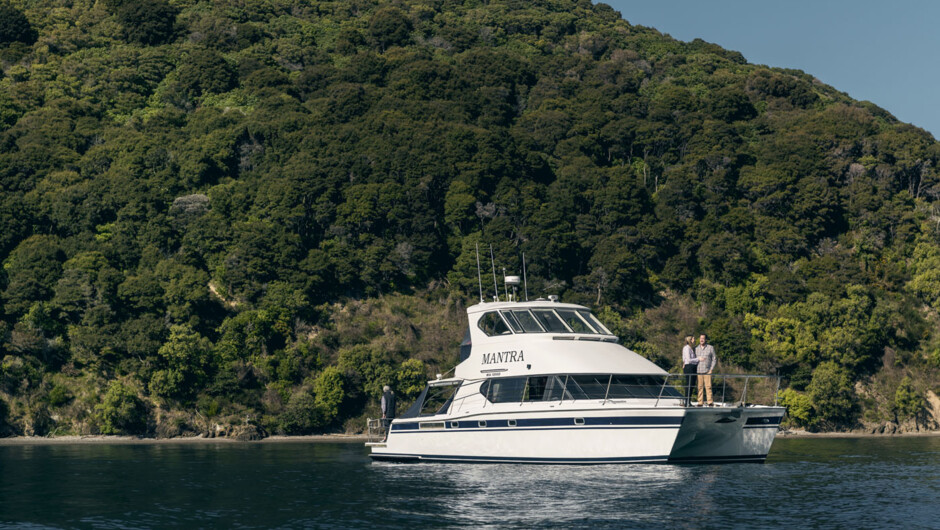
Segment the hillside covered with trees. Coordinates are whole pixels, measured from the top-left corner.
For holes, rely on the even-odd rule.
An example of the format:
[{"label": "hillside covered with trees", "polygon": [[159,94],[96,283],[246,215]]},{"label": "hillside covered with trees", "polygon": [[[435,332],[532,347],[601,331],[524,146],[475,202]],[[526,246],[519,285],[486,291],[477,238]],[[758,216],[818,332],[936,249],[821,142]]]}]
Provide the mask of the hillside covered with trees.
[{"label": "hillside covered with trees", "polygon": [[940,390],[940,147],[930,134],[799,72],[748,64],[742,55],[702,41],[678,42],[589,0],[213,0],[0,0],[0,434],[298,434],[362,429],[365,416],[376,416],[381,385],[391,382],[406,403],[431,375],[452,369],[466,322],[465,307],[477,298],[475,245],[494,248],[497,264],[519,274],[525,252],[530,292],[588,305],[633,349],[672,371],[679,371],[681,336],[707,331],[716,345],[723,372],[780,373],[791,425],[824,430],[903,423],[930,427],[927,400]]}]

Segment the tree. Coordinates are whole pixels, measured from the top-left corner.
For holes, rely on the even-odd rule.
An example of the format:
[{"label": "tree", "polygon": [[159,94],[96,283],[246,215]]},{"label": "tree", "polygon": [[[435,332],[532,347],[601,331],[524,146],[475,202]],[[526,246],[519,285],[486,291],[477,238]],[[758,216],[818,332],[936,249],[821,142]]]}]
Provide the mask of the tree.
[{"label": "tree", "polygon": [[410,38],[410,33],[412,29],[412,25],[406,14],[398,7],[388,6],[379,9],[372,14],[369,22],[368,33],[374,44],[382,51],[393,45],[405,45]]},{"label": "tree", "polygon": [[903,420],[916,416],[922,410],[924,402],[924,398],[915,388],[910,377],[906,375],[901,381],[895,393],[893,407],[898,419]]},{"label": "tree", "polygon": [[65,253],[61,250],[59,238],[50,236],[35,235],[24,240],[14,249],[2,264],[7,277],[7,284],[3,294],[4,304],[8,314],[17,315],[24,313],[34,302],[51,299],[62,269],[62,264],[65,260]]},{"label": "tree", "polygon": [[37,32],[34,30],[26,16],[14,6],[5,0],[0,1],[0,44],[19,42],[26,44],[33,44],[37,38]]},{"label": "tree", "polygon": [[339,414],[341,405],[346,398],[345,383],[345,379],[340,371],[335,367],[331,366],[324,369],[316,378],[314,382],[315,400],[315,404],[317,409],[322,415],[325,424],[329,424],[335,422]]},{"label": "tree", "polygon": [[195,49],[190,52],[188,59],[177,69],[177,76],[180,89],[191,98],[196,98],[204,94],[225,92],[236,86],[237,80],[234,68],[217,51],[208,49]]},{"label": "tree", "polygon": [[108,0],[106,4],[124,28],[124,34],[126,39],[131,42],[143,45],[158,45],[169,41],[174,34],[177,10],[164,0]]},{"label": "tree", "polygon": [[185,399],[192,398],[201,387],[206,377],[206,369],[209,363],[208,356],[211,350],[211,343],[187,325],[176,325],[171,327],[169,340],[157,350],[161,368],[153,372],[148,387],[152,394],[162,398]]},{"label": "tree", "polygon": [[102,434],[143,434],[147,426],[147,411],[143,403],[132,388],[119,381],[113,381],[109,386],[107,391],[103,397],[101,403],[95,406],[95,418]]},{"label": "tree", "polygon": [[831,426],[844,426],[850,424],[853,420],[858,406],[850,374],[847,370],[832,362],[824,362],[814,370],[812,380],[807,388],[807,392],[812,400],[813,407],[820,421]]}]

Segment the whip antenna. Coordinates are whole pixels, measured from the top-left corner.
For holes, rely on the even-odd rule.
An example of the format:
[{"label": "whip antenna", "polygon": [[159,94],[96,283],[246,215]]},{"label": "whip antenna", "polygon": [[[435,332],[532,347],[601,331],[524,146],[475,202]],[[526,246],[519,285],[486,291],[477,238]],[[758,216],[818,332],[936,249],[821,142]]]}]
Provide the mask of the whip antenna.
[{"label": "whip antenna", "polygon": [[476,246],[476,258],[478,273],[478,282],[480,297],[480,301],[481,303],[485,302],[483,295],[482,286],[481,271],[479,255],[479,246],[477,241]]},{"label": "whip antenna", "polygon": [[526,270],[525,259],[525,255],[523,251],[522,255],[523,275],[524,286],[525,298],[528,302],[527,287]]},{"label": "whip antenna", "polygon": [[498,291],[498,287],[496,275],[495,270],[495,261],[494,257],[492,244],[490,244],[491,259],[491,263],[494,283],[494,293],[495,291],[494,301],[499,302]]}]

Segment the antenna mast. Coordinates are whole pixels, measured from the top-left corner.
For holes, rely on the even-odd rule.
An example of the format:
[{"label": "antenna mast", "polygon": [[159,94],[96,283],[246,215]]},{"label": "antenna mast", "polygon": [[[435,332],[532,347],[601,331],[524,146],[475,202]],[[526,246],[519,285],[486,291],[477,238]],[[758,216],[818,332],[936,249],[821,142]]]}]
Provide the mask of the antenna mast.
[{"label": "antenna mast", "polygon": [[480,297],[480,302],[483,303],[485,302],[483,295],[482,286],[481,269],[480,264],[478,242],[476,244],[476,257],[478,273],[478,282]]},{"label": "antenna mast", "polygon": [[495,291],[494,301],[499,302],[498,291],[498,287],[496,275],[495,270],[495,261],[494,257],[492,244],[490,244],[491,260],[492,271],[494,283],[494,293]]},{"label": "antenna mast", "polygon": [[525,261],[525,255],[523,251],[522,256],[523,274],[524,288],[525,296],[525,300],[528,301],[527,288],[526,268]]}]

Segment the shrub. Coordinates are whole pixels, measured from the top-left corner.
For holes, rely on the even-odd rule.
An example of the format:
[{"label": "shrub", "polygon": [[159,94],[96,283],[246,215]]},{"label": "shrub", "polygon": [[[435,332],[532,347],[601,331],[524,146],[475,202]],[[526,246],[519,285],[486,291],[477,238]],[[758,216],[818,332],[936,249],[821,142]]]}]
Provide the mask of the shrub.
[{"label": "shrub", "polygon": [[142,434],[146,428],[147,412],[143,402],[137,396],[135,391],[119,381],[114,381],[110,385],[101,403],[95,406],[95,419],[102,434]]},{"label": "shrub", "polygon": [[832,362],[826,362],[821,364],[814,370],[812,379],[806,390],[811,398],[819,420],[835,425],[843,425],[849,423],[853,420],[857,404],[854,398],[854,390],[849,373],[843,368]]},{"label": "shrub", "polygon": [[806,395],[791,388],[780,391],[779,396],[780,403],[787,408],[787,414],[792,423],[797,426],[810,428],[815,426],[816,422],[813,412],[812,400]]},{"label": "shrub", "polygon": [[902,380],[896,390],[895,394],[893,407],[898,419],[907,419],[915,416],[922,409],[924,400],[922,395],[917,392],[910,378],[906,376]]},{"label": "shrub", "polygon": [[315,397],[307,388],[301,388],[292,394],[285,411],[279,417],[279,427],[287,434],[307,434],[322,426],[323,422],[323,415]]},{"label": "shrub", "polygon": [[338,368],[331,366],[324,369],[317,377],[314,383],[315,391],[315,404],[322,414],[325,424],[334,422],[339,414],[339,408],[345,398],[345,384],[343,375]]}]

